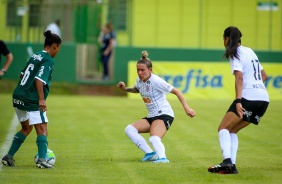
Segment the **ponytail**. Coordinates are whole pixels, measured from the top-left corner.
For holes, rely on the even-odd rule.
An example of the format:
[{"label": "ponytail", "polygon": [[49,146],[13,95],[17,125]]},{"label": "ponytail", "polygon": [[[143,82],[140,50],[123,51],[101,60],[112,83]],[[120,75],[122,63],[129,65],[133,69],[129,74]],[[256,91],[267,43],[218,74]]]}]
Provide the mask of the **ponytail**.
[{"label": "ponytail", "polygon": [[56,34],[51,33],[51,32],[52,31],[48,30],[45,32],[44,33],[45,38],[44,47],[49,46],[50,46],[54,43],[60,45],[62,42],[61,38]]},{"label": "ponytail", "polygon": [[240,31],[237,27],[230,26],[224,30],[224,39],[229,38],[228,42],[226,46],[226,50],[223,56],[224,59],[230,59],[228,58],[234,59],[234,57],[238,59],[239,59],[238,50],[237,52],[238,43],[241,43],[241,39],[242,35]]}]

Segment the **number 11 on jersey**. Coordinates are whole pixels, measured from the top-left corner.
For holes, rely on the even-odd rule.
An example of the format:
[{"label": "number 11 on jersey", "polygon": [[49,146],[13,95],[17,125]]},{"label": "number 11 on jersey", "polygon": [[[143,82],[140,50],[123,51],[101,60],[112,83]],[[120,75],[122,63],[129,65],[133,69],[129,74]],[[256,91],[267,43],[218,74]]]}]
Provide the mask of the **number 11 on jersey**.
[{"label": "number 11 on jersey", "polygon": [[254,76],[255,80],[261,80],[261,76],[260,67],[259,68],[260,65],[258,60],[252,60],[253,67],[254,71]]}]

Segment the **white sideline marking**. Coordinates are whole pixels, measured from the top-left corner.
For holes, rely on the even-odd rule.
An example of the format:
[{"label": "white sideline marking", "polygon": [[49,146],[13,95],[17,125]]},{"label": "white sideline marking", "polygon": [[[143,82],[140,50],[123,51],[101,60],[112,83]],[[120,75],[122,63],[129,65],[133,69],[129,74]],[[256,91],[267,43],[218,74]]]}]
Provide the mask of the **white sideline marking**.
[{"label": "white sideline marking", "polygon": [[[7,135],[5,140],[0,150],[0,158],[1,160],[3,156],[7,153],[9,149],[15,133],[18,125],[18,119],[15,113],[14,116],[11,122],[10,128]],[[3,166],[0,162],[0,173],[1,171]]]}]

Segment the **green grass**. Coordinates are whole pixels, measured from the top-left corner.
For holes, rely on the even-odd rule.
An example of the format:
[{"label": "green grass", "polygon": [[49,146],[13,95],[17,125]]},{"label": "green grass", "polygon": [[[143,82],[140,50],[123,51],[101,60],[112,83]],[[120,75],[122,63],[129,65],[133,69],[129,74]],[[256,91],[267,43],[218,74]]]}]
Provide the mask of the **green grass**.
[{"label": "green grass", "polygon": [[[167,164],[140,163],[143,154],[127,137],[123,132],[126,125],[145,116],[147,112],[141,100],[130,100],[124,97],[65,96],[51,94],[47,101],[49,124],[49,148],[53,150],[57,158],[55,169],[41,170],[36,168],[33,159],[37,149],[35,142],[36,137],[34,130],[15,156],[17,168],[11,168],[3,167],[0,171],[1,184],[8,183],[138,183],[248,183],[280,183],[282,179],[282,161],[281,124],[280,115],[281,101],[272,101],[259,126],[251,125],[239,133],[239,148],[237,160],[239,175],[223,175],[211,174],[207,172],[207,167],[218,163],[222,160],[218,143],[217,128],[223,116],[231,101],[190,101],[190,106],[197,110],[197,115],[193,120],[187,117],[178,101],[170,100],[176,115],[174,123],[163,140],[166,147],[166,153],[171,162]],[[1,121],[0,126],[0,145],[2,145],[7,134],[14,112],[11,106],[10,94],[0,94]],[[148,135],[144,135],[148,141]]]}]

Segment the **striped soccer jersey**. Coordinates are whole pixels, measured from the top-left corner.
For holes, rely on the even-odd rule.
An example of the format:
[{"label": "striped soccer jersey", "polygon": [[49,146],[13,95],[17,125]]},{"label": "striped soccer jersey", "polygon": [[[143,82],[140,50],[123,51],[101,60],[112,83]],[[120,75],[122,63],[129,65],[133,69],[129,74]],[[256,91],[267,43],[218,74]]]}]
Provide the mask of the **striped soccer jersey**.
[{"label": "striped soccer jersey", "polygon": [[148,112],[147,118],[148,117],[149,118],[165,114],[174,117],[174,113],[171,107],[171,106],[167,100],[165,95],[169,94],[172,90],[173,86],[167,83],[167,82],[156,75],[151,73],[151,77],[145,82],[141,81],[138,77],[134,86],[138,89],[143,100],[147,108]]}]

